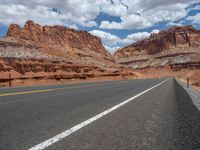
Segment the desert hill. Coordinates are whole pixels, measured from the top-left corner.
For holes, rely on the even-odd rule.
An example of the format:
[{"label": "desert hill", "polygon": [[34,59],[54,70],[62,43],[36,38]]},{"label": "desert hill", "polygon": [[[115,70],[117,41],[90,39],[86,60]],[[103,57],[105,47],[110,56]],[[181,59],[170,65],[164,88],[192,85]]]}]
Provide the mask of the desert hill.
[{"label": "desert hill", "polygon": [[200,62],[200,31],[199,31],[191,26],[176,26],[167,30],[161,31],[157,34],[155,33],[150,36],[150,37],[145,39],[118,50],[114,55],[117,62],[124,64],[128,64],[134,68],[139,69],[151,67],[171,66],[176,65],[181,65],[190,67],[190,64],[195,64]]},{"label": "desert hill", "polygon": [[69,82],[73,80],[81,80],[90,79],[94,80],[111,79],[125,79],[165,77],[177,77],[185,80],[187,76],[191,77],[193,84],[200,85],[200,77],[198,77],[200,66],[200,31],[190,26],[176,26],[167,30],[161,31],[157,34],[153,34],[148,38],[142,40],[120,49],[112,56],[104,47],[101,42],[101,39],[92,35],[86,31],[81,31],[57,25],[51,26],[43,26],[28,20],[22,28],[16,24],[10,24],[8,31],[7,36],[0,38],[0,86],[8,86],[8,75],[11,74],[13,82],[17,85],[23,85],[60,83]]},{"label": "desert hill", "polygon": [[14,80],[39,79],[39,80],[54,79],[59,80],[66,79],[81,79],[97,77],[102,76],[115,76],[119,75],[119,66],[115,62],[112,55],[108,52],[107,52],[102,43],[100,38],[92,35],[86,31],[81,31],[61,26],[56,25],[52,26],[42,26],[30,20],[25,23],[23,28],[16,24],[11,24],[8,29],[7,36],[0,38],[0,78],[1,82],[7,82],[8,78],[8,74],[11,73],[13,81]]},{"label": "desert hill", "polygon": [[192,26],[174,26],[174,27],[161,31],[157,34],[153,34],[148,38],[144,39],[141,41],[137,42],[125,47],[118,50],[114,55],[116,62],[126,65],[133,69],[137,72],[142,73],[144,77],[148,78],[171,77],[175,77],[185,81],[189,77],[191,85],[192,84],[200,87],[200,75],[199,77],[200,69],[200,31],[196,29]]}]

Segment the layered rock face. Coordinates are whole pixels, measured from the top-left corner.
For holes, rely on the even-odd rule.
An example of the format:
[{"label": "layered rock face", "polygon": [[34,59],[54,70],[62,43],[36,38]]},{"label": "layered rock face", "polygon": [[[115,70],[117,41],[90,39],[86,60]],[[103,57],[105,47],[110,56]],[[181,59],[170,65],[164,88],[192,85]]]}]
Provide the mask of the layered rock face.
[{"label": "layered rock face", "polygon": [[105,67],[105,66],[109,67],[114,65],[114,61],[111,55],[106,51],[101,42],[101,39],[85,31],[79,31],[61,26],[42,26],[31,21],[27,21],[22,29],[20,26],[15,24],[11,24],[8,30],[7,36],[0,39],[0,57],[12,57],[23,58],[42,59],[67,61],[74,62],[87,65],[96,65],[101,67]]},{"label": "layered rock face", "polygon": [[115,59],[120,63],[127,64],[131,65],[133,68],[137,68],[156,67],[177,64],[185,64],[189,63],[200,62],[200,31],[199,31],[195,29],[191,26],[182,26],[178,27],[176,26],[167,30],[159,32],[158,34],[153,34],[148,38],[138,42],[130,45],[117,51],[114,55],[115,55]]},{"label": "layered rock face", "polygon": [[61,26],[42,26],[32,21],[27,21],[22,28],[16,24],[10,24],[8,31],[7,36],[0,38],[0,82],[8,79],[8,73],[11,72],[13,80],[20,79],[40,79],[38,78],[47,79],[67,79],[95,77],[110,75],[116,75],[116,71],[118,70],[118,66],[115,62],[112,55],[106,51],[101,42],[101,39],[85,31],[79,31]]},{"label": "layered rock face", "polygon": [[102,72],[106,74],[106,70],[104,70],[98,67],[92,66],[88,66],[76,64],[73,64],[68,62],[62,61],[64,62],[58,61],[53,61],[41,60],[29,59],[9,58],[0,58],[0,71],[1,73],[7,75],[5,76],[1,76],[0,81],[3,80],[8,79],[8,75],[7,71],[12,73],[12,78],[18,79],[23,78],[28,78],[26,79],[33,78],[56,78],[60,77],[60,79],[61,79],[84,78],[98,76],[98,75],[102,75]]},{"label": "layered rock face", "polygon": [[27,21],[22,29],[21,27],[20,29],[19,25],[13,24],[10,25],[7,36],[11,36],[23,40],[23,42],[36,44],[37,45],[43,45],[48,44],[48,46],[55,46],[53,45],[61,46],[65,47],[66,46],[72,49],[75,49],[93,51],[101,54],[105,56],[108,56],[108,54],[103,46],[102,47],[101,39],[97,37],[92,35],[85,31],[78,31],[64,27],[60,26],[42,26],[33,22],[34,21]]}]

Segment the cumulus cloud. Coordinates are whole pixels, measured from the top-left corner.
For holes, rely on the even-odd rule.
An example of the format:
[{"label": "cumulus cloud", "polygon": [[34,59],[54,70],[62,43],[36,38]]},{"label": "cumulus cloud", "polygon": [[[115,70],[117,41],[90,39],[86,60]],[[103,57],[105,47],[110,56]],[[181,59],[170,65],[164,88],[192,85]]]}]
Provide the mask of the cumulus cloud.
[{"label": "cumulus cloud", "polygon": [[176,4],[172,4],[164,6],[158,6],[152,9],[145,9],[139,8],[141,9],[136,9],[135,11],[127,13],[128,14],[120,17],[121,21],[122,22],[116,22],[102,21],[100,27],[100,28],[105,29],[127,29],[131,30],[132,29],[141,29],[150,27],[157,23],[162,22],[172,21],[176,21],[181,19],[187,16],[188,12],[188,10],[186,9],[189,5],[190,4],[180,3]]},{"label": "cumulus cloud", "polygon": [[191,11],[200,10],[200,5],[196,5],[193,7],[192,7],[187,8]]},{"label": "cumulus cloud", "polygon": [[140,33],[135,33],[128,35],[124,40],[123,39],[124,43],[129,43],[127,44],[133,43],[137,41],[139,41],[150,36],[150,33],[146,32],[138,32]]},{"label": "cumulus cloud", "polygon": [[179,23],[175,22],[169,22],[165,25],[170,26],[183,26],[182,22],[177,22]]},{"label": "cumulus cloud", "polygon": [[[149,37],[151,33],[156,33],[160,30],[155,30],[151,32],[144,32],[134,33],[129,35],[125,38],[121,38],[117,36],[107,32],[101,31],[103,29],[121,29],[126,30],[139,29],[143,29],[151,27],[161,22],[169,22],[168,25],[174,24],[183,18],[187,16],[189,11],[194,10],[199,10],[199,5],[195,5],[195,7],[191,7],[193,3],[200,1],[198,0],[0,0],[0,24],[9,25],[7,24],[16,23],[22,25],[29,19],[33,20],[38,23],[44,25],[55,25],[53,24],[64,25],[76,29],[81,25],[85,27],[94,27],[96,30],[89,32],[94,35],[98,36],[102,39],[103,43],[110,51],[114,51],[114,49],[119,48],[119,45],[124,45],[136,42],[137,41]],[[105,18],[99,25],[96,21],[99,19],[95,19],[102,13],[105,13],[111,16],[115,16],[120,18],[120,21],[110,20],[109,17]],[[200,20],[200,14],[195,14],[194,16],[190,16],[185,19],[194,23],[199,24]]]},{"label": "cumulus cloud", "polygon": [[[26,1],[12,0],[0,0],[1,5],[0,6],[0,23],[3,24],[9,24],[14,22],[19,24],[22,25],[26,20],[31,19],[41,24],[60,24],[64,25],[75,24],[80,24],[84,26],[92,27],[97,25],[95,21],[94,20],[99,13],[100,13],[100,9],[99,5],[96,1],[90,0],[72,0],[74,1],[66,0],[56,0],[52,1],[46,0],[42,0],[37,1],[33,0]],[[53,8],[59,9],[59,13],[52,11],[52,7]]]},{"label": "cumulus cloud", "polygon": [[105,45],[106,50],[107,50],[112,54],[114,54],[116,51],[117,50],[121,48],[120,46],[112,46],[114,47],[107,46]]},{"label": "cumulus cloud", "polygon": [[123,43],[129,44],[134,43],[138,41],[142,40],[149,37],[151,34],[155,33],[159,33],[159,30],[157,29],[155,29],[150,32],[139,32],[128,35],[124,40],[123,38]]},{"label": "cumulus cloud", "polygon": [[55,12],[51,11],[46,7],[42,6],[37,6],[33,9],[32,9],[23,5],[17,4],[15,5],[13,4],[9,6],[7,5],[0,5],[0,15],[1,13],[0,22],[2,24],[6,24],[17,23],[21,25],[23,25],[25,21],[29,20],[27,19],[32,19],[41,24],[50,24],[48,25],[57,24],[62,24],[61,20],[67,16],[60,14],[59,14]]},{"label": "cumulus cloud", "polygon": [[164,21],[166,22],[169,21],[176,21],[185,17],[187,14],[188,13],[186,9],[189,6],[186,4],[175,4],[171,5],[158,7],[155,8],[144,12],[143,15],[148,20],[153,24]]},{"label": "cumulus cloud", "polygon": [[78,26],[75,24],[71,24],[73,25],[69,25],[68,27],[76,30],[79,30]]},{"label": "cumulus cloud", "polygon": [[100,28],[107,29],[133,29],[137,28],[137,29],[150,27],[150,26],[154,25],[151,22],[144,18],[139,15],[133,14],[129,14],[131,15],[123,16],[121,18],[121,22],[116,22],[102,21],[100,27]]},{"label": "cumulus cloud", "polygon": [[94,30],[89,32],[92,33],[90,34],[100,37],[102,40],[102,42],[104,46],[109,52],[113,54],[117,49],[121,48],[121,47],[117,45],[119,44],[123,44],[124,42],[122,41],[124,40],[119,37],[108,32],[106,32],[99,30]]},{"label": "cumulus cloud", "polygon": [[156,34],[160,32],[160,30],[156,29],[155,29],[150,32],[152,33],[156,33]]},{"label": "cumulus cloud", "polygon": [[98,30],[97,30],[90,31],[91,34],[97,36],[101,38],[103,43],[106,45],[114,45],[121,40],[119,37],[110,33]]},{"label": "cumulus cloud", "polygon": [[122,46],[126,45],[131,44],[144,39],[149,37],[152,33],[159,33],[159,30],[157,29],[155,29],[150,32],[139,32],[133,33],[129,35],[128,34],[126,38],[121,38],[117,36],[110,33],[99,30],[96,30],[90,31],[91,34],[99,37],[102,39],[103,44],[107,50],[108,50],[112,53],[116,51],[117,49],[122,48],[118,45],[124,45]]},{"label": "cumulus cloud", "polygon": [[110,1],[104,1],[100,3],[101,11],[108,14],[113,16],[117,16],[126,15],[127,13],[127,6],[124,5],[120,2],[122,1],[114,0],[112,2]]},{"label": "cumulus cloud", "polygon": [[[185,8],[189,6],[192,2],[196,2],[197,0],[158,0],[108,0],[69,0],[30,0],[26,1],[18,0],[0,0],[0,24],[9,24],[12,22],[23,24],[27,19],[32,19],[42,24],[78,24],[90,27],[97,26],[97,24],[94,20],[101,12],[106,13],[113,16],[118,16],[121,18],[121,22],[115,22],[103,21],[100,26],[101,28],[116,29],[125,29],[144,28],[149,27],[156,23],[163,21],[174,21],[186,16],[187,12]],[[52,11],[52,8],[55,8],[59,10],[59,13]]]},{"label": "cumulus cloud", "polygon": [[186,20],[189,20],[193,22],[191,23],[195,23],[200,24],[200,13],[196,14],[197,15],[187,17]]}]

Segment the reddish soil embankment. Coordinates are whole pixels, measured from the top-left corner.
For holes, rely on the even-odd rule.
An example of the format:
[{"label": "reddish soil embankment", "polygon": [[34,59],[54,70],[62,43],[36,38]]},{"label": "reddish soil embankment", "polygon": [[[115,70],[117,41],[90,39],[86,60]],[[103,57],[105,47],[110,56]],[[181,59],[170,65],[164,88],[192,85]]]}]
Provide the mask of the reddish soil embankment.
[{"label": "reddish soil embankment", "polygon": [[200,31],[190,26],[175,27],[162,31],[157,34],[153,34],[148,38],[130,45],[119,50],[112,56],[103,46],[100,38],[92,35],[86,31],[80,31],[60,26],[42,26],[32,21],[27,21],[23,27],[15,24],[11,24],[6,37],[0,38],[0,86],[8,86],[9,81],[8,76],[10,73],[13,86],[24,85],[34,85],[55,84],[81,82],[108,80],[131,79],[148,78],[175,77],[184,80],[189,77],[192,85],[200,86],[200,79],[199,75],[200,71]]},{"label": "reddish soil embankment", "polygon": [[200,68],[200,31],[196,29],[192,26],[176,26],[169,29],[161,31],[157,34],[152,34],[150,37],[120,49],[114,54],[115,60],[120,64],[127,65],[131,68],[134,68],[136,72],[142,73],[146,78],[161,77],[175,77],[186,81],[187,76],[189,77],[192,85],[200,86],[200,74],[199,76]]},{"label": "reddish soil embankment", "polygon": [[199,69],[189,68],[184,68],[176,71],[171,69],[171,67],[161,67],[157,68],[148,68],[139,70],[135,70],[134,74],[136,72],[142,74],[142,78],[158,78],[171,77],[176,78],[185,82],[187,82],[187,78],[189,78],[189,84],[193,86],[198,88],[200,91],[200,71]]},{"label": "reddish soil embankment", "polygon": [[8,86],[9,84],[9,74],[11,74],[11,77],[12,85],[16,86],[21,85],[35,85],[52,84],[71,83],[78,82],[82,82],[106,80],[116,80],[123,79],[137,78],[141,77],[137,75],[127,69],[123,69],[117,68],[119,69],[109,70],[103,69],[97,66],[88,66],[72,63],[74,64],[63,61],[55,61],[39,60],[29,59],[9,58],[1,58],[0,61],[0,86]]}]

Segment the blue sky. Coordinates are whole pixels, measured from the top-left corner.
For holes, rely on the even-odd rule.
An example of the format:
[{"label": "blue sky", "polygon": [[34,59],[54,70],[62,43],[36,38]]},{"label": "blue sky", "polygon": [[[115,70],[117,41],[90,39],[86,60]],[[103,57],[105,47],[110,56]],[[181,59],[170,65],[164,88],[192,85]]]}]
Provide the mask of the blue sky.
[{"label": "blue sky", "polygon": [[86,30],[92,34],[100,37],[106,49],[113,53],[119,48],[130,44],[147,37],[152,33],[157,33],[160,31],[175,25],[191,25],[200,30],[200,0],[150,0],[95,0],[56,0],[52,1],[48,0],[38,1],[28,0],[30,1],[6,0],[0,0],[0,36],[2,37],[6,35],[9,24],[16,23],[22,27],[26,21],[30,19],[42,25],[53,25],[55,24],[62,25],[79,30]]}]

